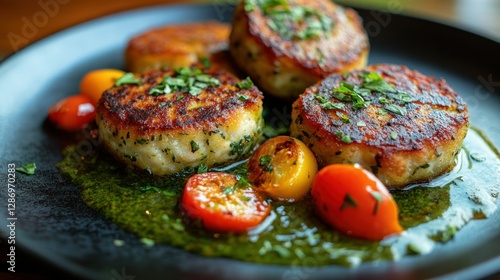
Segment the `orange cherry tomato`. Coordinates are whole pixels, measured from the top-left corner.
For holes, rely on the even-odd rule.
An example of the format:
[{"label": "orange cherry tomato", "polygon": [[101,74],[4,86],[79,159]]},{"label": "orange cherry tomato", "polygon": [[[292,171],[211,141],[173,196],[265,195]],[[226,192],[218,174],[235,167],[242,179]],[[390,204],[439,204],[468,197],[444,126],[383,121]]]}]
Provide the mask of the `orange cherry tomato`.
[{"label": "orange cherry tomato", "polygon": [[126,73],[124,71],[116,69],[101,69],[88,72],[82,79],[80,83],[80,93],[92,99],[95,106],[101,97],[103,92],[112,87],[116,81]]},{"label": "orange cherry tomato", "polygon": [[73,95],[57,102],[49,110],[48,115],[50,120],[60,128],[64,130],[71,131],[82,129],[88,124],[95,120],[96,112],[92,99],[86,96],[80,95]]},{"label": "orange cherry tomato", "polygon": [[231,174],[219,172],[208,172],[194,175],[186,182],[181,202],[183,210],[189,219],[200,219],[205,229],[217,232],[226,232],[243,233],[258,225],[267,217],[270,212],[270,206],[251,186],[246,180]]},{"label": "orange cherry tomato", "polygon": [[403,230],[398,221],[398,210],[397,205],[388,190],[375,176],[358,165],[340,164],[334,164],[325,167],[318,172],[314,179],[311,192],[314,201],[315,209],[321,218],[332,226],[345,234],[364,239],[378,241],[389,235],[402,232]]}]

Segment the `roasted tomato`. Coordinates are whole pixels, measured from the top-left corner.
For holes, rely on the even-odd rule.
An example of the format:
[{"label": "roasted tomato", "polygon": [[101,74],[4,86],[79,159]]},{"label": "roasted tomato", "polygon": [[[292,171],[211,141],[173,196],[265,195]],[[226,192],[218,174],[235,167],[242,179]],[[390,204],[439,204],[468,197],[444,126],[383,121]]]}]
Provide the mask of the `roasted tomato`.
[{"label": "roasted tomato", "polygon": [[73,95],[57,102],[49,110],[48,115],[50,120],[60,128],[64,130],[71,131],[82,129],[88,124],[95,120],[96,112],[93,100],[86,96],[80,95]]},{"label": "roasted tomato", "polygon": [[243,233],[258,225],[267,217],[270,212],[270,206],[251,186],[246,180],[231,174],[218,172],[208,172],[194,175],[187,181],[182,198],[182,207],[184,212],[189,219],[193,220],[200,219],[204,228],[211,231],[220,232],[226,232]]},{"label": "roasted tomato", "polygon": [[313,179],[318,169],[316,160],[312,152],[308,149],[304,143],[297,139],[287,136],[279,136],[268,140],[260,146],[250,158],[248,164],[249,179],[254,185],[256,189],[265,193],[275,200],[280,200],[293,202],[301,199],[308,193],[311,187]]},{"label": "roasted tomato", "polygon": [[319,171],[314,180],[311,193],[314,201],[316,211],[324,220],[332,226],[345,234],[364,239],[376,241],[380,240],[389,235],[399,233],[403,230],[398,221],[398,208],[389,191],[375,176],[358,165],[338,164],[334,164],[325,167]]},{"label": "roasted tomato", "polygon": [[80,93],[92,99],[95,106],[101,97],[102,93],[113,86],[116,81],[126,73],[122,70],[112,69],[100,69],[88,72],[82,79],[80,83]]}]

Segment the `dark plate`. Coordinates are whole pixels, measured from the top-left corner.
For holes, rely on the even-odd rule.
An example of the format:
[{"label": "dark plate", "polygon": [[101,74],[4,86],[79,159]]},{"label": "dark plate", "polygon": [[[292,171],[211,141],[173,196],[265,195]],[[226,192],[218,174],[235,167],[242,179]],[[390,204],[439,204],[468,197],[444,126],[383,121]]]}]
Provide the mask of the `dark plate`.
[{"label": "dark plate", "polygon": [[[478,278],[500,272],[500,210],[488,219],[470,222],[447,244],[437,247],[430,255],[406,257],[396,262],[367,263],[355,268],[335,267],[293,267],[259,265],[226,259],[200,257],[166,246],[144,247],[135,236],[119,228],[90,209],[80,200],[78,188],[64,181],[54,166],[61,158],[61,150],[68,138],[51,129],[46,123],[46,111],[55,101],[77,92],[80,78],[89,70],[99,68],[123,68],[123,52],[127,41],[131,36],[156,26],[174,23],[212,19],[227,21],[231,18],[233,5],[197,5],[193,6],[161,6],[117,14],[74,27],[37,42],[5,60],[0,66],[0,115],[1,129],[0,140],[2,185],[0,219],[4,225],[7,219],[6,175],[8,163],[36,162],[38,168],[35,176],[18,175],[16,182],[16,250],[27,252],[38,261],[46,262],[75,276],[105,279],[144,279],[165,278],[180,279],[235,279],[254,278],[293,279],[366,277],[403,278],[407,279],[437,277]],[[360,10],[372,44],[370,63],[392,63],[403,64],[429,75],[445,78],[468,102],[473,125],[482,129],[496,146],[500,148],[500,96],[498,92],[500,88],[500,44],[470,33],[434,23],[398,15],[381,15],[373,11]],[[286,112],[275,111],[275,120],[287,122]],[[118,248],[112,244],[115,239],[123,239],[127,246]],[[9,235],[8,227],[1,225],[0,230],[4,237]],[[17,265],[29,269],[29,265],[19,258]],[[5,238],[2,242],[2,254],[8,250]]]}]

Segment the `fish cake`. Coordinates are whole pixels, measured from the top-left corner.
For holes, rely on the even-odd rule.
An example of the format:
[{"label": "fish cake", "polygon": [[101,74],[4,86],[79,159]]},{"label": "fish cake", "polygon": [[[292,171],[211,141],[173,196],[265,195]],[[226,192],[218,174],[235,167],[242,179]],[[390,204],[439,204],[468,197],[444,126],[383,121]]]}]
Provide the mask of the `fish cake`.
[{"label": "fish cake", "polygon": [[388,187],[402,187],[415,182],[425,181],[451,170],[456,165],[456,156],[468,131],[469,117],[466,103],[451,87],[445,80],[433,78],[399,65],[375,65],[343,75],[334,74],[307,89],[293,104],[292,113],[291,135],[305,142],[316,156],[320,166],[338,163],[357,163],[370,170]]},{"label": "fish cake", "polygon": [[154,69],[129,77],[128,81],[137,82],[113,87],[104,93],[98,104],[96,120],[102,141],[111,154],[121,161],[137,170],[145,170],[156,175],[167,175],[176,173],[186,168],[199,166],[203,164],[210,167],[226,164],[239,159],[251,152],[259,141],[262,134],[263,123],[262,112],[262,93],[253,85],[240,80],[232,74],[217,67],[202,69],[194,67],[175,70],[166,70]]},{"label": "fish cake", "polygon": [[340,73],[366,66],[369,49],[369,42],[361,20],[356,11],[338,5],[328,0],[286,0],[282,1],[264,0],[244,0],[237,6],[233,19],[233,26],[230,36],[230,52],[237,65],[247,73],[263,92],[285,99],[294,99],[309,86],[333,73]]}]

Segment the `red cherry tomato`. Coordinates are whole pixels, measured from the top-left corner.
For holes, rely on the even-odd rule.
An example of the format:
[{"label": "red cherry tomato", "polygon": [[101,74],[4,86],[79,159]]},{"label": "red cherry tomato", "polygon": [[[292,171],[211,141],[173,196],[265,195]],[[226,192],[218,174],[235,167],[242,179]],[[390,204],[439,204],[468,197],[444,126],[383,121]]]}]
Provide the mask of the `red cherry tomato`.
[{"label": "red cherry tomato", "polygon": [[314,201],[316,211],[324,220],[332,226],[345,234],[364,239],[376,241],[380,240],[389,235],[399,233],[403,230],[398,221],[398,208],[390,193],[387,189],[375,176],[358,165],[338,164],[334,164],[325,167],[318,172],[314,179],[311,193]]},{"label": "red cherry tomato", "polygon": [[187,217],[194,220],[200,219],[205,229],[217,232],[226,232],[243,233],[256,226],[261,223],[270,212],[270,206],[250,185],[247,181],[231,174],[218,172],[208,172],[194,175],[187,181],[182,198],[182,207]]},{"label": "red cherry tomato", "polygon": [[95,120],[96,112],[95,107],[91,98],[81,95],[73,95],[57,102],[49,110],[48,115],[50,120],[60,128],[64,130],[71,131],[82,129],[88,124]]}]

